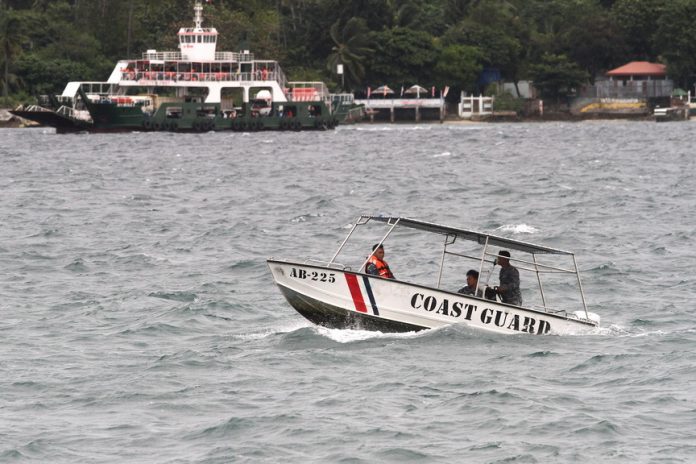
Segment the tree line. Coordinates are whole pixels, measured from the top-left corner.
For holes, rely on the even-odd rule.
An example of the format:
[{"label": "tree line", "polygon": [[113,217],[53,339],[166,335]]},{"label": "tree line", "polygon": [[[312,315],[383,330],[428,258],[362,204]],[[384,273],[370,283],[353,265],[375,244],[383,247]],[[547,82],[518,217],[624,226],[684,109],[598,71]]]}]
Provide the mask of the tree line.
[{"label": "tree line", "polygon": [[[417,83],[428,88],[450,86],[455,99],[461,89],[474,94],[485,90],[486,76],[492,73],[507,81],[532,80],[545,97],[557,97],[570,89],[591,82],[608,70],[630,61],[657,61],[667,64],[668,73],[678,86],[691,89],[696,81],[696,0],[354,0],[213,0],[204,6],[204,26],[216,27],[219,32],[218,50],[250,50],[259,58],[279,60],[291,80],[323,80],[334,90],[364,91],[368,86],[387,84],[397,89]],[[178,28],[192,26],[192,0],[0,0],[0,84],[5,101],[15,102],[39,94],[58,93],[69,80],[105,80],[118,59],[139,57],[146,49],[176,50]],[[337,64],[343,64],[344,76],[336,75]]]}]

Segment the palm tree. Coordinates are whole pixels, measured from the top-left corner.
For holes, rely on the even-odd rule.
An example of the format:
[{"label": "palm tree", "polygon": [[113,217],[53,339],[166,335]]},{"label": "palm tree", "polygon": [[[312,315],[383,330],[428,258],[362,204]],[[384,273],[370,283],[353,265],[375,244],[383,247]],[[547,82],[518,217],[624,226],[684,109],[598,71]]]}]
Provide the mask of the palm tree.
[{"label": "palm tree", "polygon": [[342,64],[344,73],[345,83],[349,89],[361,84],[365,74],[365,70],[364,63],[368,54],[373,51],[370,47],[370,32],[364,19],[355,17],[351,17],[345,24],[342,29],[340,19],[333,24],[330,29],[330,36],[334,44],[332,51],[327,60],[327,67],[335,76],[338,64]]}]

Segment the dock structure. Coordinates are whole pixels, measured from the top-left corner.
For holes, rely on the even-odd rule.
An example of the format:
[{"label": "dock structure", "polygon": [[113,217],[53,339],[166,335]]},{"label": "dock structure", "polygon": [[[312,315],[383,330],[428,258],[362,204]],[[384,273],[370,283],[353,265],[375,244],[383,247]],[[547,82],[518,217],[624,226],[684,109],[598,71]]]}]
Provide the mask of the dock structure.
[{"label": "dock structure", "polygon": [[369,116],[370,122],[374,122],[375,115],[388,110],[390,115],[389,120],[393,123],[396,119],[395,115],[397,111],[401,112],[414,111],[414,118],[415,122],[420,122],[423,116],[422,112],[427,109],[438,111],[440,123],[444,120],[446,112],[445,101],[443,98],[371,98],[369,99],[356,99],[355,103],[364,105],[365,109],[365,113]]}]

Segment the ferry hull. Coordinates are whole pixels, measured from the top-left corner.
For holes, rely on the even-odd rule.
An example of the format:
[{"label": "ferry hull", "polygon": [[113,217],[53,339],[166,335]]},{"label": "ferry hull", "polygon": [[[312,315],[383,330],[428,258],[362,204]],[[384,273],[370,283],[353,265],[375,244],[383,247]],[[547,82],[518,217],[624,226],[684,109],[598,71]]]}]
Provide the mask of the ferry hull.
[{"label": "ferry hull", "polygon": [[572,334],[586,332],[598,327],[595,322],[570,316],[522,308],[418,285],[342,270],[287,261],[267,260],[275,281],[288,302],[296,311],[315,324],[333,328],[351,328],[389,332],[415,331],[455,324],[462,324],[473,329],[504,334]]}]

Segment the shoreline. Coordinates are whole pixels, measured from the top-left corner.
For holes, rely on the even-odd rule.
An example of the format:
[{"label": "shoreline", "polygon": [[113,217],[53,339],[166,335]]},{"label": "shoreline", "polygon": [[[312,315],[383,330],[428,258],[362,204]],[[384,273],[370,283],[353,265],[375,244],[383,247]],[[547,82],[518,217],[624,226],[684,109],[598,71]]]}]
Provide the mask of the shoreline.
[{"label": "shoreline", "polygon": [[[463,119],[455,117],[447,117],[441,121],[436,119],[415,121],[401,120],[393,122],[386,120],[372,122],[366,119],[340,125],[374,125],[378,124],[397,125],[405,124],[418,125],[429,125],[433,124],[456,125],[509,123],[531,123],[564,122],[574,123],[585,122],[619,122],[623,121],[636,122],[656,122],[655,115],[626,115],[612,114],[580,116],[568,113],[554,112],[543,116],[520,116],[507,114],[501,115],[492,114],[487,116],[468,119]],[[50,127],[40,125],[32,121],[9,114],[10,108],[0,108],[0,128],[27,128]],[[686,119],[674,120],[668,122],[685,122],[696,121],[696,116],[691,116]]]}]

